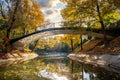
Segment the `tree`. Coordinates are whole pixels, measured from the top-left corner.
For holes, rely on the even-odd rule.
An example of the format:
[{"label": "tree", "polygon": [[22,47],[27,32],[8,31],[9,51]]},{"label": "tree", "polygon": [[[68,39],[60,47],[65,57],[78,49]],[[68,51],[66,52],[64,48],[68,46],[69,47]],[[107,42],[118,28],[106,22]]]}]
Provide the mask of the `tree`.
[{"label": "tree", "polygon": [[0,21],[4,21],[4,23],[2,24],[0,24],[0,26],[5,27],[5,32],[6,30],[4,37],[5,35],[4,39],[4,43],[6,48],[5,51],[6,51],[11,48],[10,40],[15,37],[14,34],[16,34],[18,30],[19,34],[20,33],[22,32],[19,30],[23,30],[23,33],[26,33],[23,35],[27,34],[27,32],[35,31],[37,27],[42,24],[44,20],[43,15],[40,9],[40,5],[38,4],[36,0],[1,0],[0,3],[0,17],[2,17]]},{"label": "tree", "polygon": [[[116,0],[60,0],[66,4],[66,8],[61,11],[61,13],[64,19],[69,20],[78,20],[76,19],[84,21],[86,25],[90,27],[101,28],[103,32],[104,35],[105,47],[107,47],[106,42],[106,37],[105,28],[109,26],[111,22],[112,23],[116,21],[116,20],[120,20],[120,16],[118,15],[120,15],[119,10],[120,7],[119,7],[118,3],[120,3],[120,1]],[[86,24],[90,23],[89,24],[89,25]]]},{"label": "tree", "polygon": [[36,41],[31,43],[32,48],[31,46],[31,48],[32,50],[36,48],[43,49],[45,49],[47,45],[48,47],[49,45],[49,49],[52,50],[57,50],[58,47],[60,51],[60,49],[61,49],[65,51],[64,49],[72,48],[71,49],[71,50],[79,46],[81,41],[80,39],[80,35],[76,35],[68,34],[70,35],[67,34],[63,36],[60,36],[50,37],[42,38]]},{"label": "tree", "polygon": [[79,43],[80,45],[81,40],[80,39],[80,35],[77,35],[67,34],[61,37],[60,38],[58,41],[61,41],[67,44],[68,44],[72,51],[76,46],[77,48]]},{"label": "tree", "polygon": [[[16,26],[21,26],[21,27],[23,30],[23,35],[27,34],[27,33],[30,29],[34,29],[36,32],[37,27],[38,27],[42,24],[44,20],[43,15],[40,9],[40,5],[38,4],[36,0],[24,0],[20,3],[23,5],[20,5],[19,10],[18,14],[17,12],[17,17]],[[21,15],[22,14],[24,15]]]}]

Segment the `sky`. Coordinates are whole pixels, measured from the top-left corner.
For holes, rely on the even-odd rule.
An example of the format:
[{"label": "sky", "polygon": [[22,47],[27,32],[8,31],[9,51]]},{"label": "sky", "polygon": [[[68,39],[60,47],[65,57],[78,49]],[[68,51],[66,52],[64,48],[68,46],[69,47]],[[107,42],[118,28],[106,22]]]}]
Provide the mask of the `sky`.
[{"label": "sky", "polygon": [[65,6],[63,3],[58,0],[37,0],[39,3],[41,7],[41,9],[44,14],[45,20],[49,20],[51,22],[59,22],[63,20],[62,16],[61,15],[60,10],[64,8]]}]

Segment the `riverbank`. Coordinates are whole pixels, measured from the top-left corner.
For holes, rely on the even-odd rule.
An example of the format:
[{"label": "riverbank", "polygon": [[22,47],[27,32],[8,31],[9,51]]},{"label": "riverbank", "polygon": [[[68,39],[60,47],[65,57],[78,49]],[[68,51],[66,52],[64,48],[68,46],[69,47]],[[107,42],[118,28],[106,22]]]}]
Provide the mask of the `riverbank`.
[{"label": "riverbank", "polygon": [[21,55],[21,57],[16,54],[13,55],[17,57],[11,57],[13,56],[10,57],[9,55],[9,58],[3,59],[1,57],[0,62],[0,67],[3,66],[4,67],[5,66],[9,66],[14,64],[18,64],[25,61],[36,58],[37,56],[38,58],[38,55],[34,53],[25,53]]},{"label": "riverbank", "polygon": [[101,67],[105,68],[109,70],[113,70],[112,71],[120,73],[120,36],[116,38],[113,38],[115,39],[109,41],[109,46],[106,50],[104,47],[104,42],[102,40],[98,39],[94,39],[88,42],[87,44],[83,45],[83,50],[80,49],[80,48],[73,52],[75,54],[71,54],[67,56],[73,60],[76,60],[80,62],[88,64],[92,64],[92,65]]},{"label": "riverbank", "polygon": [[86,64],[90,64],[95,66],[98,67],[102,67],[110,71],[114,71],[115,72],[120,73],[120,55],[113,55],[105,54],[101,55],[89,54],[71,54],[67,56],[70,58],[70,59],[78,61]]},{"label": "riverbank", "polygon": [[77,54],[112,54],[116,55],[120,54],[120,36],[111,40],[109,40],[108,48],[104,48],[104,41],[100,39],[96,39],[90,40],[85,44],[84,43],[83,47],[82,51],[80,47],[79,47],[74,51],[73,52]]}]

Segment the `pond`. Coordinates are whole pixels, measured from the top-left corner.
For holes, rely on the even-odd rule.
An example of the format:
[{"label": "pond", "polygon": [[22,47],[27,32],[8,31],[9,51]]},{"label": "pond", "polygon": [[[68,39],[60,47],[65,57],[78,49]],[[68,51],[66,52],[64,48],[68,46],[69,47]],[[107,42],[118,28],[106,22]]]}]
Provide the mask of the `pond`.
[{"label": "pond", "polygon": [[0,67],[0,80],[120,80],[120,74],[106,71],[106,70],[101,68],[95,67],[91,65],[81,64],[83,63],[78,63],[77,61],[73,61],[66,57],[52,56],[46,57],[48,56],[42,57],[44,56],[40,57],[40,56],[32,60],[26,61],[22,63],[6,67]]}]

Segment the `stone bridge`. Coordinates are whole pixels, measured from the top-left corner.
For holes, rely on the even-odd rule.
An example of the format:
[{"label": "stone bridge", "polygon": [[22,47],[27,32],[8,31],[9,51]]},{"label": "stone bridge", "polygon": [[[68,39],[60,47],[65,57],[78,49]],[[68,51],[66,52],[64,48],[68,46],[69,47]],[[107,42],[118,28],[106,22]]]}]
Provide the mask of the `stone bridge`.
[{"label": "stone bridge", "polygon": [[[98,38],[103,38],[104,34],[103,36],[102,31],[101,29],[94,29],[94,28],[92,29],[86,26],[86,28],[84,22],[79,21],[81,20],[77,20],[75,21],[69,21],[54,23],[48,23],[41,26],[40,25],[40,29],[37,31],[26,35],[15,39],[13,39],[10,41],[10,45],[11,43],[14,47],[19,48],[19,50],[23,48],[24,44],[28,44],[33,41],[40,39],[38,38],[42,38],[44,37],[56,35],[61,34],[76,34],[85,35],[92,36]],[[106,32],[108,35],[107,35],[107,39],[109,39],[114,38],[112,36],[115,36],[119,36],[120,34],[120,21],[118,21],[109,25],[111,26],[108,28],[106,28]],[[111,35],[113,35],[111,36],[108,36]]]},{"label": "stone bridge", "polygon": [[[77,27],[71,28],[73,27],[69,28],[71,27],[68,28],[61,27],[57,28],[50,28],[37,31],[27,35],[14,39],[12,39],[10,43],[15,47],[20,49],[18,50],[22,49],[24,44],[28,44],[33,41],[38,40],[40,38],[41,38],[54,35],[63,34],[76,34],[85,35],[92,36],[98,38],[103,38],[103,34],[94,32],[87,30],[86,29],[88,28],[81,28]],[[112,37],[107,35],[107,38],[112,38]]]}]

